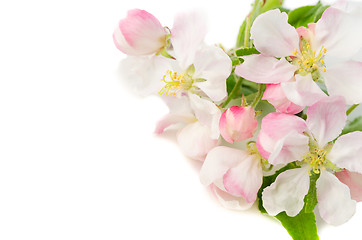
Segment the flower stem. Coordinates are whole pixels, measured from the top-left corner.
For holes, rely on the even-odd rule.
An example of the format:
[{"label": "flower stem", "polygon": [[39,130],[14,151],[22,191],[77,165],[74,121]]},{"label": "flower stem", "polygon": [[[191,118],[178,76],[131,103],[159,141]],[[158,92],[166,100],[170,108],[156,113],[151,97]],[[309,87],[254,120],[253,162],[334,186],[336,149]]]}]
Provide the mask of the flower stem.
[{"label": "flower stem", "polygon": [[251,107],[255,109],[255,108],[258,104],[262,98],[264,93],[266,89],[266,85],[264,84],[259,84],[258,92],[253,102],[252,101]]},{"label": "flower stem", "polygon": [[352,105],[346,112],[347,117],[355,108],[359,106],[359,104],[356,104]]},{"label": "flower stem", "polygon": [[237,77],[234,75],[233,75],[236,80],[237,78],[237,81],[229,95],[225,102],[220,106],[223,108],[225,108],[230,101],[235,97],[239,90],[242,84],[242,82],[243,78],[239,77]]}]

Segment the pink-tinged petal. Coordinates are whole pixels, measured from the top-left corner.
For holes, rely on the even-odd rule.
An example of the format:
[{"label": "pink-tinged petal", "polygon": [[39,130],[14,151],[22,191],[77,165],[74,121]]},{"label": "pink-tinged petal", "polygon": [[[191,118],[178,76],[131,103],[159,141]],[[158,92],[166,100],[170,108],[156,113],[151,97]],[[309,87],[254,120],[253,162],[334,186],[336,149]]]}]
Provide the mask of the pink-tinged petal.
[{"label": "pink-tinged petal", "polygon": [[315,32],[315,23],[309,23],[307,28],[303,26],[297,28],[298,35],[305,40],[309,42],[312,42],[312,46],[314,46],[313,44]]},{"label": "pink-tinged petal", "polygon": [[299,68],[295,65],[288,63],[284,57],[279,60],[273,57],[268,57],[260,54],[256,55],[243,56],[244,62],[236,67],[235,72],[238,75],[248,80],[258,83],[275,84],[290,81],[294,75],[294,72]]},{"label": "pink-tinged petal", "polygon": [[250,31],[253,42],[256,48],[263,54],[269,56],[282,57],[291,56],[295,49],[299,49],[299,37],[297,32],[294,27],[288,24],[288,16],[285,12],[281,13],[279,9],[274,9],[276,10],[271,10],[258,16],[255,20],[252,26]]},{"label": "pink-tinged petal", "polygon": [[302,157],[308,153],[309,146],[308,148],[308,141],[309,141],[308,137],[293,130],[284,137],[276,142],[273,150],[270,155],[268,159],[269,163],[274,165],[279,164],[286,164],[298,160],[302,160]]},{"label": "pink-tinged petal", "polygon": [[349,58],[358,52],[359,48],[361,47],[362,37],[359,30],[362,22],[361,14],[357,12],[353,13],[348,13],[342,10],[332,7],[328,7],[324,12],[320,20],[316,23],[315,32],[315,42],[317,43],[316,50],[319,50],[323,45],[327,50],[326,56],[330,57],[345,58]]},{"label": "pink-tinged petal", "polygon": [[347,119],[346,112],[346,106],[343,97],[328,97],[321,100],[308,108],[307,113],[307,119],[306,121],[309,129],[313,135],[320,147],[324,147],[327,143],[333,140],[339,136],[343,129],[345,125]]},{"label": "pink-tinged petal", "polygon": [[134,9],[127,12],[127,18],[120,20],[119,25],[116,29],[113,36],[114,41],[118,49],[129,55],[146,55],[158,52],[160,50],[165,46],[166,42],[166,37],[167,33],[158,20],[151,14],[143,10],[138,9]]},{"label": "pink-tinged petal", "polygon": [[241,211],[249,209],[253,204],[253,202],[249,203],[245,201],[242,197],[236,197],[220,189],[214,185],[212,185],[214,184],[210,185],[211,190],[222,206],[228,209]]},{"label": "pink-tinged petal", "polygon": [[235,167],[239,164],[245,159],[249,157],[248,153],[244,151],[223,146],[218,146],[211,150],[207,155],[202,167],[200,171],[200,180],[203,185],[207,186],[219,179],[221,180],[228,170]]},{"label": "pink-tinged petal", "polygon": [[257,149],[261,156],[265,159],[269,159],[270,155],[274,148],[275,143],[273,139],[267,135],[268,134],[263,131],[260,131],[257,138],[257,142],[256,143]]},{"label": "pink-tinged petal", "polygon": [[343,183],[349,187],[351,195],[351,199],[357,201],[357,202],[361,202],[362,200],[362,174],[357,173],[348,171],[349,170],[342,170],[344,171],[336,172],[335,174],[338,179]]},{"label": "pink-tinged petal", "polygon": [[310,74],[305,76],[297,75],[295,77],[295,81],[287,82],[281,84],[283,91],[288,99],[292,102],[298,105],[303,106],[309,106],[326,97],[327,96],[319,87],[313,80]]},{"label": "pink-tinged petal", "polygon": [[330,173],[326,171],[321,171],[320,177],[318,179],[316,184],[317,190],[317,196],[318,204],[320,215],[328,224],[335,225],[339,225],[344,223],[348,221],[354,214],[356,210],[356,201],[352,200],[350,194],[350,189],[344,184],[339,181],[337,177]]},{"label": "pink-tinged petal", "polygon": [[194,12],[181,13],[175,16],[174,23],[173,27],[171,31],[171,40],[177,61],[178,61],[182,69],[186,69],[193,63],[196,52],[200,47],[204,40],[207,30],[206,16],[203,12],[199,12],[193,11]]},{"label": "pink-tinged petal", "polygon": [[194,86],[198,87],[207,95],[214,101],[220,101],[224,99],[227,95],[226,84],[226,80],[230,74],[232,70],[232,63],[230,59],[226,53],[220,48],[215,46],[209,46],[203,45],[196,53],[194,61],[195,72],[192,78],[199,79],[204,79],[205,81],[198,82],[194,83]]},{"label": "pink-tinged petal", "polygon": [[347,61],[335,65],[331,67],[327,67],[327,71],[323,74],[328,92],[331,96],[342,96],[346,99],[346,104],[350,105],[354,104],[358,104],[362,103],[362,82],[361,78],[362,74],[362,62],[352,61]]},{"label": "pink-tinged petal", "polygon": [[129,55],[138,55],[138,51],[128,44],[121,31],[119,27],[117,26],[114,31],[113,36],[113,41],[116,47],[122,52]]},{"label": "pink-tinged petal", "polygon": [[202,125],[198,122],[194,122],[196,123],[189,124],[178,132],[177,139],[178,143],[181,150],[186,156],[196,160],[203,161],[210,150],[218,145],[218,140],[211,137],[211,130],[206,126]]},{"label": "pink-tinged petal", "polygon": [[306,153],[308,152],[308,137],[303,134],[307,131],[307,126],[304,120],[294,115],[279,113],[271,113],[263,118],[257,142],[257,146],[260,153],[269,160],[273,164],[286,163],[298,160]]},{"label": "pink-tinged petal", "polygon": [[284,113],[295,114],[301,112],[304,108],[304,106],[300,106],[295,104],[288,99],[285,95],[283,90],[281,86],[281,84],[268,84],[263,96],[262,100],[266,100],[273,105],[278,112]]},{"label": "pink-tinged petal", "polygon": [[236,141],[241,141],[252,137],[257,127],[257,121],[255,117],[255,112],[253,108],[249,107],[243,107],[233,106],[228,109],[224,111],[220,118],[219,125],[220,132],[224,139],[228,142],[232,144]]},{"label": "pink-tinged petal", "polygon": [[269,187],[265,188],[262,194],[263,205],[269,215],[274,216],[281,212],[285,211],[287,215],[293,217],[297,215],[302,209],[304,205],[304,197],[308,192],[310,184],[309,176],[308,172],[308,168],[298,168],[294,169],[288,170],[279,174],[274,183],[272,183]]},{"label": "pink-tinged petal", "polygon": [[236,167],[230,168],[224,176],[223,179],[224,186],[227,192],[235,196],[242,196],[246,201],[250,203],[255,201],[257,197],[257,194],[262,184],[263,172],[261,166],[260,159],[255,155],[249,155],[248,157],[241,159],[240,163]]},{"label": "pink-tinged petal", "polygon": [[144,97],[151,95],[158,95],[158,92],[164,87],[164,83],[159,79],[162,79],[168,69],[170,69],[170,61],[164,57],[156,55],[151,56],[129,56],[122,60],[120,63],[116,73],[117,77],[120,77],[124,86],[128,88],[128,90],[137,95]]},{"label": "pink-tinged petal", "polygon": [[336,140],[331,151],[328,153],[327,158],[328,159],[339,167],[344,168],[350,171],[355,172],[362,174],[362,162],[361,158],[362,154],[362,132],[356,131],[357,132],[352,132],[341,136]]},{"label": "pink-tinged petal", "polygon": [[305,132],[307,130],[307,126],[304,120],[301,118],[294,115],[279,113],[271,113],[269,114],[263,118],[261,128],[271,137],[275,140],[278,140],[282,138],[294,130],[301,134]]},{"label": "pink-tinged petal", "polygon": [[219,108],[212,102],[197,95],[193,94],[189,94],[190,103],[191,107],[193,110],[196,117],[201,124],[206,126],[210,129],[211,133],[211,137],[215,139],[218,139],[220,135],[219,126],[219,120],[221,116],[221,112]]}]

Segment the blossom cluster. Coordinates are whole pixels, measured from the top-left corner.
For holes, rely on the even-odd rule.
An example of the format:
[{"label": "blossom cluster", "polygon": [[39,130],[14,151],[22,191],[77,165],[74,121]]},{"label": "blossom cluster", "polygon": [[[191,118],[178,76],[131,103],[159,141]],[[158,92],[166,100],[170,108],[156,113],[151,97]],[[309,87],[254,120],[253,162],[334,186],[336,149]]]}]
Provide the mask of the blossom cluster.
[{"label": "blossom cluster", "polygon": [[[340,1],[335,4],[324,8],[320,18],[297,27],[290,24],[287,13],[281,8],[268,9],[254,18],[250,27],[246,27],[244,43],[234,49],[226,50],[220,45],[207,45],[204,40],[207,32],[205,16],[199,12],[181,13],[174,18],[173,28],[163,27],[157,18],[146,11],[138,9],[130,10],[125,18],[121,20],[114,31],[113,38],[116,47],[128,56],[122,61],[123,77],[141,96],[156,95],[163,99],[169,108],[169,113],[158,122],[155,132],[161,134],[171,128],[177,128],[177,141],[181,150],[187,157],[204,162],[200,171],[200,182],[209,188],[226,208],[242,210],[250,208],[256,201],[262,203],[262,207],[272,217],[284,212],[287,216],[294,217],[304,211],[308,204],[312,207],[311,212],[317,208],[320,215],[328,224],[339,225],[349,220],[356,212],[356,203],[362,200],[362,131],[343,131],[348,123],[347,116],[362,100],[362,35],[358,29],[362,24],[362,5],[346,1]],[[270,184],[264,185],[267,176],[276,176]]]}]

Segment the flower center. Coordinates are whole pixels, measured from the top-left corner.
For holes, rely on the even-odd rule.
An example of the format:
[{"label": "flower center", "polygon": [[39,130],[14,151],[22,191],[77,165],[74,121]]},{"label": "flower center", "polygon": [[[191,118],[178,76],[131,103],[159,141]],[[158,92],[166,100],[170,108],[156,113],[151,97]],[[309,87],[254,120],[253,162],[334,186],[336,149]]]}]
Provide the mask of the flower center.
[{"label": "flower center", "polygon": [[323,45],[322,47],[318,53],[314,50],[311,47],[310,43],[302,39],[302,45],[301,54],[297,49],[292,53],[294,57],[295,56],[292,61],[293,64],[299,66],[297,73],[303,75],[303,76],[308,74],[309,73],[313,74],[318,72],[320,70],[326,73],[326,69],[324,59],[325,54],[327,50]]},{"label": "flower center", "polygon": [[320,173],[320,169],[325,169],[325,166],[327,163],[326,157],[327,151],[323,149],[317,149],[318,148],[315,149],[305,156],[303,157],[303,161],[309,165],[309,173],[314,172],[315,174],[319,174]]},{"label": "flower center", "polygon": [[159,92],[160,95],[164,94],[169,95],[176,95],[179,91],[184,90],[188,90],[192,87],[193,81],[190,75],[181,74],[167,70],[166,73],[161,80],[165,83],[165,85]]}]

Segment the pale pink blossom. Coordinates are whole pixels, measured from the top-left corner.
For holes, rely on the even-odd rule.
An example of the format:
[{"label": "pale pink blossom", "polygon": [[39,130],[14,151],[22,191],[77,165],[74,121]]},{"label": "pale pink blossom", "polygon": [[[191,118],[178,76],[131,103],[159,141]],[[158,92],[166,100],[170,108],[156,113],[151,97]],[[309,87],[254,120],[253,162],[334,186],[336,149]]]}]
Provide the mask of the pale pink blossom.
[{"label": "pale pink blossom", "polygon": [[297,161],[301,167],[283,172],[277,177],[276,181],[264,190],[262,196],[265,209],[273,216],[283,211],[292,217],[298,214],[305,204],[303,200],[309,189],[309,174],[321,174],[316,182],[317,190],[318,208],[322,218],[329,224],[338,225],[347,221],[353,216],[357,202],[351,199],[350,189],[335,176],[334,172],[344,168],[362,175],[362,163],[360,159],[362,152],[362,132],[353,132],[339,137],[346,122],[346,108],[344,99],[340,97],[329,97],[321,100],[308,108],[306,121],[295,116],[281,113],[271,113],[263,119],[259,136],[257,142],[259,152],[272,164],[284,164]]},{"label": "pale pink blossom", "polygon": [[127,17],[119,21],[118,25],[114,31],[113,35],[113,39],[116,46],[119,50],[128,55],[132,55],[136,56],[154,54],[160,52],[166,45],[166,38],[168,33],[163,27],[159,21],[151,14],[146,11],[138,9],[128,10]]},{"label": "pale pink blossom", "polygon": [[255,117],[255,112],[253,108],[249,106],[247,107],[232,106],[224,111],[221,116],[219,124],[220,132],[224,139],[228,142],[232,144],[236,141],[241,141],[252,137],[257,127],[257,121]]},{"label": "pale pink blossom", "polygon": [[209,46],[204,43],[204,39],[206,34],[206,25],[205,16],[199,12],[191,12],[186,14],[182,13],[176,16],[174,21],[174,25],[171,31],[171,41],[173,48],[173,55],[175,60],[171,62],[171,66],[164,76],[163,80],[165,85],[160,93],[173,94],[192,93],[190,94],[206,95],[214,101],[221,101],[227,96],[226,85],[226,80],[232,70],[232,64],[230,59],[226,53],[220,48],[215,46]]},{"label": "pale pink blossom", "polygon": [[219,108],[212,102],[199,96],[192,94],[188,95],[184,95],[177,98],[170,96],[164,97],[170,109],[170,113],[158,122],[155,132],[157,134],[161,134],[170,127],[173,126],[177,127],[179,130],[177,134],[177,141],[181,150],[186,156],[203,162],[208,152],[219,144],[219,139],[220,133],[218,128],[221,112]]},{"label": "pale pink blossom", "polygon": [[261,54],[257,55],[244,56],[244,63],[238,66],[234,72],[248,80],[259,83],[274,84],[280,83],[287,98],[295,104],[308,107],[326,96],[317,84],[324,83],[330,96],[343,96],[348,104],[358,104],[362,102],[362,82],[359,78],[362,74],[362,62],[353,60],[361,48],[362,36],[357,29],[362,23],[362,15],[355,11],[347,11],[348,3],[326,9],[318,23],[309,24],[309,28],[301,27],[296,29],[289,24],[287,14],[277,9],[269,11],[258,16],[254,22],[251,31],[251,37],[256,48]]},{"label": "pale pink blossom", "polygon": [[216,188],[220,200],[225,204],[226,198],[233,199],[235,208],[246,209],[250,207],[257,198],[257,194],[262,183],[263,174],[260,155],[256,151],[251,148],[246,151],[222,146],[218,146],[209,152],[201,169],[200,174],[200,181],[206,186],[212,185],[215,191]]},{"label": "pale pink blossom", "polygon": [[282,90],[281,84],[267,84],[267,86],[265,92],[264,92],[262,100],[266,100],[273,105],[278,112],[284,113],[295,114],[301,112],[304,108],[305,107],[301,106],[295,104],[288,99],[284,93],[283,88]]}]

